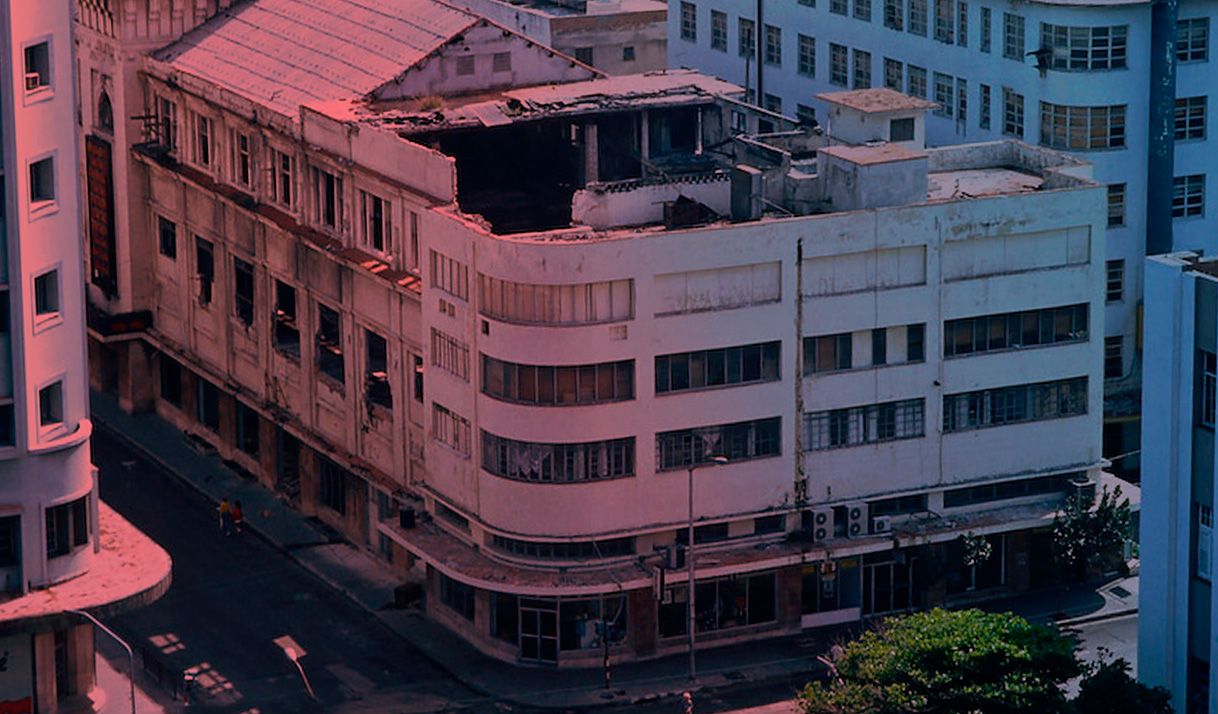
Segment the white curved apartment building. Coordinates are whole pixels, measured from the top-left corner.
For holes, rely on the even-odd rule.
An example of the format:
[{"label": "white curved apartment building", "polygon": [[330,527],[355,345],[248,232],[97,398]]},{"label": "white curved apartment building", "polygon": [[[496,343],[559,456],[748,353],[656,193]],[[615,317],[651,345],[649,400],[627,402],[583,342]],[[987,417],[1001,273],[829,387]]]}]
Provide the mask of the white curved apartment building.
[{"label": "white curved apartment building", "polygon": [[[495,25],[431,0],[345,3],[341,33],[329,14],[302,0],[255,0],[143,59],[138,89],[151,120],[130,155],[134,213],[127,245],[133,283],[117,290],[148,297],[146,326],[124,342],[95,339],[98,351],[125,368],[93,376],[179,426],[399,569],[425,577],[427,612],[493,656],[525,664],[584,666],[684,649],[688,591],[679,555],[688,524],[689,467],[694,465],[697,639],[706,647],[939,603],[1020,591],[1053,577],[1046,529],[1062,496],[1100,478],[1101,346],[1089,329],[1103,319],[1104,198],[1087,165],[1057,152],[1006,141],[924,151],[926,102],[884,90],[835,96],[844,127],[832,142],[785,117],[748,106],[737,86],[686,70],[609,78]],[[964,568],[957,549],[964,533],[991,538],[997,556],[985,566]],[[372,36],[388,38],[366,71],[341,60]],[[310,40],[287,48],[259,13],[291,18],[291,34]],[[151,359],[155,380],[135,380],[129,367]],[[280,48],[214,60],[235,47]]]},{"label": "white curved apartment building", "polygon": [[169,562],[166,554],[98,502],[96,471],[91,462],[84,335],[85,323],[76,161],[74,59],[70,2],[48,3],[35,8],[21,2],[1,2],[0,7],[0,50],[7,72],[0,86],[0,154],[3,158],[0,213],[0,579],[0,647],[6,651],[8,676],[0,690],[0,707],[41,712],[88,710],[94,691],[92,626],[62,612],[69,608],[105,608],[112,612],[158,595],[168,584]]},{"label": "white curved apartment building", "polygon": [[[1216,87],[1210,49],[1214,3],[1189,1],[1170,5],[1139,2],[924,0],[800,0],[796,2],[753,2],[749,0],[671,0],[668,19],[670,67],[689,66],[759,91],[760,104],[792,114],[812,114],[832,134],[834,119],[816,94],[839,89],[888,86],[940,103],[927,122],[927,145],[937,146],[1010,137],[1078,154],[1094,167],[1096,180],[1109,185],[1108,242],[1105,318],[1106,445],[1109,457],[1136,450],[1141,358],[1142,257],[1172,250],[1213,249],[1214,213],[1207,206],[1213,172],[1207,165],[1212,119],[1208,98]],[[1117,468],[1137,469],[1137,454],[1117,462]],[[1175,58],[1156,67],[1154,57]],[[1153,39],[1154,27],[1165,28]]]}]

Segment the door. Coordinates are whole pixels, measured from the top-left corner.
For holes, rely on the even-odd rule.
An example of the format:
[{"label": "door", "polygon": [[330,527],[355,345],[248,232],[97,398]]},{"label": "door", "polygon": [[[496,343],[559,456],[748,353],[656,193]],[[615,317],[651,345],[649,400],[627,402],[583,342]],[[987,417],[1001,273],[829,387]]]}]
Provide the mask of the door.
[{"label": "door", "polygon": [[557,601],[522,599],[520,606],[520,659],[528,661],[553,664],[557,663],[558,642],[557,609]]}]

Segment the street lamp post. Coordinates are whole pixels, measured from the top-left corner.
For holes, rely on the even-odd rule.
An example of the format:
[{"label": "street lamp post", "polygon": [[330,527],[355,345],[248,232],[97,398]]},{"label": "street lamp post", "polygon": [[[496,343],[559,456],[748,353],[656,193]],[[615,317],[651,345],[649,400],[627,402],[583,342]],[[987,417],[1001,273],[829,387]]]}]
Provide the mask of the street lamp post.
[{"label": "street lamp post", "polygon": [[131,710],[132,714],[137,714],[136,709],[136,702],[135,681],[136,672],[134,666],[134,656],[132,647],[112,630],[105,625],[89,613],[82,610],[66,609],[65,612],[81,616],[89,621],[98,629],[102,631],[121,645],[125,650],[129,659],[130,688]]},{"label": "street lamp post", "polygon": [[694,545],[694,472],[696,468],[709,464],[726,464],[729,460],[723,456],[713,456],[709,462],[693,463],[691,454],[691,463],[688,468],[688,524],[686,551],[687,576],[688,632],[689,676],[690,682],[696,678],[695,646],[695,631],[696,619]]}]

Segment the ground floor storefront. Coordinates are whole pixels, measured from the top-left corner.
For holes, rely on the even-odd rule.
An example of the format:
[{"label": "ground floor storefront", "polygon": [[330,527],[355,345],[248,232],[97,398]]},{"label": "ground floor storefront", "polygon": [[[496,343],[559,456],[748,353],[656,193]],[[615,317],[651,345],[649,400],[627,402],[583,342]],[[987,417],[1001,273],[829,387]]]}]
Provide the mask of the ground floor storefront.
[{"label": "ground floor storefront", "polygon": [[[1029,567],[1039,558],[1047,556],[1051,535],[1047,528],[990,535],[991,556],[980,564],[964,565],[962,543],[952,541],[734,573],[697,575],[693,592],[695,640],[699,649],[851,623],[937,606],[965,605],[1053,584],[1054,569]],[[689,591],[684,571],[655,571],[650,585],[615,587],[599,594],[563,595],[558,587],[553,596],[525,595],[462,582],[459,574],[447,574],[427,564],[426,608],[429,614],[490,655],[523,664],[576,667],[601,665],[605,659],[643,659],[686,651],[689,640]]]}]

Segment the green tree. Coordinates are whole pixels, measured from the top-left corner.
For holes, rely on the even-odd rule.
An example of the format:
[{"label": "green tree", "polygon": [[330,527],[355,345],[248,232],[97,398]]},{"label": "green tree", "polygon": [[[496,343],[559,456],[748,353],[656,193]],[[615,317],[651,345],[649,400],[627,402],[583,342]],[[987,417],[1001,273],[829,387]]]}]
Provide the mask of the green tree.
[{"label": "green tree", "polygon": [[846,646],[832,663],[833,675],[827,685],[810,682],[798,698],[804,714],[1023,714],[1053,714],[1069,711],[1060,685],[1083,671],[1074,655],[1074,644],[1050,629],[1034,625],[1013,614],[986,613],[978,610],[950,611],[939,609],[888,619]]},{"label": "green tree", "polygon": [[1093,507],[1090,500],[1080,495],[1070,497],[1055,516],[1053,531],[1054,555],[1058,562],[1070,570],[1076,577],[1082,575],[1087,567],[1107,567],[1119,561],[1122,548],[1130,530],[1131,516],[1129,500],[1123,496],[1119,485],[1111,491],[1105,486],[1098,502]]},{"label": "green tree", "polygon": [[1098,661],[1087,667],[1087,674],[1080,684],[1080,691],[1073,703],[1076,714],[1109,714],[1114,711],[1126,714],[1172,714],[1171,693],[1161,687],[1149,687],[1133,679],[1129,674],[1130,664],[1122,658],[1111,659],[1107,651],[1101,648]]}]

